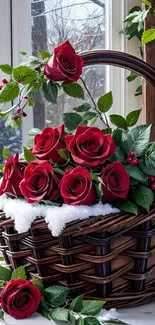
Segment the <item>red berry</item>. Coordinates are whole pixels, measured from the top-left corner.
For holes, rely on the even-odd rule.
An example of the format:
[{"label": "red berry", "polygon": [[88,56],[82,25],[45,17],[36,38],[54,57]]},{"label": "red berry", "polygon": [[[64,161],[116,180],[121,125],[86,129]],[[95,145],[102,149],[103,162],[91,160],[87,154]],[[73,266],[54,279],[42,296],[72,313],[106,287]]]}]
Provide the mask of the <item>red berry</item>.
[{"label": "red berry", "polygon": [[26,117],[27,115],[27,113],[23,112],[23,117]]},{"label": "red berry", "polygon": [[18,83],[22,83],[22,80],[20,79],[19,78]]},{"label": "red berry", "polygon": [[19,119],[19,115],[15,114],[17,115],[15,115],[11,118],[14,120],[18,120]]},{"label": "red berry", "polygon": [[132,161],[131,165],[133,166],[137,166],[138,162],[138,159],[134,158]]},{"label": "red berry", "polygon": [[132,158],[136,157],[135,156],[135,153],[133,152],[129,152],[128,156]]},{"label": "red berry", "polygon": [[0,90],[2,90],[3,86],[0,86]]},{"label": "red berry", "polygon": [[3,84],[7,84],[9,82],[5,79],[3,79],[2,82]]},{"label": "red berry", "polygon": [[151,186],[151,188],[154,192],[155,190],[155,183],[152,183]]},{"label": "red berry", "polygon": [[17,114],[18,114],[22,113],[22,109],[20,108],[18,109],[17,110]]},{"label": "red berry", "polygon": [[131,164],[132,162],[133,161],[131,157],[128,157],[126,160],[127,163]]},{"label": "red berry", "polygon": [[153,176],[148,176],[148,180],[150,183],[154,183],[155,181],[155,177]]},{"label": "red berry", "polygon": [[26,96],[23,98],[27,100],[28,98],[28,96]]}]

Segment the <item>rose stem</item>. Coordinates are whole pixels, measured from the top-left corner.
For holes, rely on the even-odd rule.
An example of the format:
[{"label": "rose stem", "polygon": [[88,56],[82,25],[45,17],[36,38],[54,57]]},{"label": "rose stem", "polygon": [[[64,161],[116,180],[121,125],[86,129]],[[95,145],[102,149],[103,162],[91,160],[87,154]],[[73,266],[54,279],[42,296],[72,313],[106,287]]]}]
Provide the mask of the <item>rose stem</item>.
[{"label": "rose stem", "polygon": [[84,87],[88,94],[94,106],[94,110],[97,112],[98,116],[100,119],[104,124],[105,126],[106,124],[106,127],[110,128],[110,125],[109,125],[107,117],[105,113],[104,114],[105,120],[104,120],[100,111],[98,111],[96,104],[86,84],[84,80],[80,77],[80,79],[82,82],[84,86]]}]

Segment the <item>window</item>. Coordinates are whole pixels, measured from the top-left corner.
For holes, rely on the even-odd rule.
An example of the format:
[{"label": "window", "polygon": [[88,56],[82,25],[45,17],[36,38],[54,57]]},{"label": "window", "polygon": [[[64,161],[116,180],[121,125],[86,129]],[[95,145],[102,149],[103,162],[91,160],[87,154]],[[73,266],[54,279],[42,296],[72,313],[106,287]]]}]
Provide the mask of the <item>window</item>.
[{"label": "window", "polygon": [[[4,4],[1,8],[0,14],[5,23],[1,24],[4,31],[1,30],[1,38],[2,48],[0,52],[0,62],[12,62],[15,66],[21,60],[20,51],[24,51],[31,55],[37,55],[39,48],[46,49],[52,52],[54,47],[68,38],[78,51],[83,51],[96,48],[106,48],[119,50],[138,55],[138,44],[135,40],[128,42],[120,32],[122,28],[122,22],[130,9],[135,5],[139,4],[139,0],[21,0],[1,0]],[[92,93],[96,98],[105,91],[113,90],[114,100],[113,112],[117,113],[126,114],[129,110],[136,109],[140,106],[139,99],[134,97],[134,91],[136,87],[135,83],[129,84],[126,80],[127,72],[122,69],[111,67],[107,67],[103,66],[95,66],[85,69],[83,77]],[[69,99],[65,98],[61,95],[57,106],[45,103],[38,94],[36,97],[36,104],[34,110],[28,109],[28,116],[24,121],[22,131],[22,140],[24,145],[27,141],[27,132],[33,126],[41,128],[51,123],[56,125],[62,121],[62,113],[69,110],[76,103]],[[8,9],[11,8],[10,14]]]}]

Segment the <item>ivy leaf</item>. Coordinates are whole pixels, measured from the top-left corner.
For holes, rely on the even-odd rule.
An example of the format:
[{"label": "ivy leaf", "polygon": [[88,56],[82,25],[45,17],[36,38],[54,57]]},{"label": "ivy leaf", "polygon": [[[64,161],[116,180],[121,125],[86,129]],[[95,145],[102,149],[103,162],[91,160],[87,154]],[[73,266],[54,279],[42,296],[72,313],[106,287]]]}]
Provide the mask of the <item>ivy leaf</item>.
[{"label": "ivy leaf", "polygon": [[18,267],[17,269],[13,270],[12,274],[11,279],[22,279],[26,280],[27,278],[25,270],[23,266]]},{"label": "ivy leaf", "polygon": [[37,159],[35,156],[36,155],[32,155],[34,154],[25,147],[24,148],[24,156],[26,161],[29,162],[30,162]]},{"label": "ivy leaf", "polygon": [[86,103],[84,103],[84,104],[77,107],[74,107],[73,110],[78,113],[81,113],[89,111],[91,108],[90,104]]},{"label": "ivy leaf", "polygon": [[70,309],[74,312],[78,312],[76,313],[81,312],[83,305],[83,295],[77,297],[71,302]]},{"label": "ivy leaf", "polygon": [[31,82],[36,80],[38,76],[38,75],[37,71],[27,66],[20,66],[14,69],[13,70],[13,76],[14,80],[19,81],[23,84],[25,84],[25,85],[30,83]]},{"label": "ivy leaf", "polygon": [[109,116],[110,118],[111,123],[118,127],[118,128],[127,130],[127,128],[128,126],[126,121],[125,118],[124,119],[121,115],[113,114]]},{"label": "ivy leaf", "polygon": [[84,91],[80,84],[74,82],[72,83],[63,83],[62,86],[64,91],[67,95],[71,97],[84,99]]},{"label": "ivy leaf", "polygon": [[142,207],[147,210],[148,213],[150,208],[150,207],[154,200],[154,196],[153,193],[151,189],[147,187],[142,185],[138,185],[138,187],[133,191],[133,195],[134,199],[137,204],[138,205]]},{"label": "ivy leaf", "polygon": [[152,29],[149,29],[145,31],[144,32],[142,36],[142,43],[145,44],[146,44],[154,40],[155,40],[155,28],[150,28]]},{"label": "ivy leaf", "polygon": [[84,325],[100,325],[100,324],[99,320],[94,317],[87,317],[85,318],[84,319]]},{"label": "ivy leaf", "polygon": [[131,112],[127,115],[126,120],[128,127],[130,127],[134,126],[137,122],[139,118],[141,111],[141,109],[137,110]]},{"label": "ivy leaf", "polygon": [[11,279],[12,271],[8,269],[1,266],[0,267],[0,280],[3,281],[7,282],[8,281]]},{"label": "ivy leaf", "polygon": [[64,113],[63,116],[64,116],[63,118],[65,126],[69,131],[74,131],[77,127],[77,126],[81,124],[82,120],[82,118],[79,114],[75,113]]},{"label": "ivy leaf", "polygon": [[14,100],[19,94],[19,86],[16,82],[12,81],[8,82],[10,83],[7,83],[3,90],[1,91],[0,96],[0,103],[6,103]]},{"label": "ivy leaf", "polygon": [[50,57],[52,56],[50,52],[42,50],[39,51],[42,58],[44,60],[48,58],[52,58]]},{"label": "ivy leaf", "polygon": [[11,66],[7,64],[1,64],[0,66],[0,70],[1,70],[5,73],[9,75],[11,75],[13,70],[12,66]]},{"label": "ivy leaf", "polygon": [[97,104],[99,111],[103,113],[108,112],[111,108],[113,104],[113,99],[112,92],[110,91],[99,98]]},{"label": "ivy leaf", "polygon": [[6,147],[4,147],[2,151],[2,157],[5,159],[7,159],[10,155]]},{"label": "ivy leaf", "polygon": [[66,302],[66,299],[69,292],[68,288],[59,286],[51,286],[53,287],[49,287],[45,289],[45,295],[46,301],[52,305],[52,306],[57,307],[61,306],[62,305]]},{"label": "ivy leaf", "polygon": [[138,76],[138,74],[132,71],[131,72],[130,74],[127,78],[128,82],[131,82],[135,80]]},{"label": "ivy leaf", "polygon": [[132,151],[135,152],[136,156],[139,157],[143,156],[149,143],[151,130],[151,125],[140,125],[131,130],[127,133],[122,133],[122,140],[121,147],[124,152],[125,153],[127,154]]},{"label": "ivy leaf", "polygon": [[82,314],[89,315],[93,315],[91,316],[98,314],[102,309],[105,303],[104,301],[94,300],[90,301],[89,301],[85,303],[81,311]]},{"label": "ivy leaf", "polygon": [[126,165],[125,167],[130,177],[131,177],[146,185],[148,185],[148,181],[146,177],[141,170],[137,167],[130,165]]},{"label": "ivy leaf", "polygon": [[117,204],[117,206],[119,209],[124,211],[127,212],[137,215],[138,213],[138,206],[134,203],[126,199],[121,201]]},{"label": "ivy leaf", "polygon": [[53,311],[51,311],[50,315],[53,320],[61,321],[63,322],[67,322],[69,318],[69,310],[65,308],[58,308]]},{"label": "ivy leaf", "polygon": [[47,81],[45,84],[44,82],[42,88],[43,90],[44,96],[46,100],[54,104],[58,103],[57,102],[58,91],[58,87],[57,84],[52,81],[48,80],[50,81]]}]

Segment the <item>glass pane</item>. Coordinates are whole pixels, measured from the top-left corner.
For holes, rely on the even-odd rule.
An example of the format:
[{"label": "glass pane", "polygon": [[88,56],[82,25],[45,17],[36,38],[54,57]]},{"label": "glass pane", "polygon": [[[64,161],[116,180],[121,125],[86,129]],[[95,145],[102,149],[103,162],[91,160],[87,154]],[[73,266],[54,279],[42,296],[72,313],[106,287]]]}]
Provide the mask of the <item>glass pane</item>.
[{"label": "glass pane", "polygon": [[[105,0],[46,0],[42,1],[36,0],[31,0],[32,28],[32,55],[38,55],[39,49],[49,50],[52,54],[54,48],[59,44],[67,40],[75,47],[76,51],[85,51],[95,49],[103,49],[105,46]],[[59,97],[57,105],[52,105],[41,100],[37,93],[36,98],[36,102],[34,112],[34,123],[35,127],[43,128],[46,125],[57,125],[62,122],[63,113],[68,111],[76,105],[81,104],[81,102],[63,95]],[[101,66],[93,66],[85,68],[82,76],[95,100],[97,98],[104,93],[105,77],[105,69],[103,65]],[[86,101],[89,102],[89,97],[86,93]]]}]

